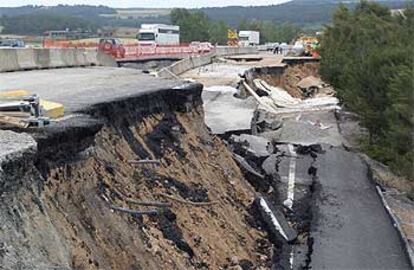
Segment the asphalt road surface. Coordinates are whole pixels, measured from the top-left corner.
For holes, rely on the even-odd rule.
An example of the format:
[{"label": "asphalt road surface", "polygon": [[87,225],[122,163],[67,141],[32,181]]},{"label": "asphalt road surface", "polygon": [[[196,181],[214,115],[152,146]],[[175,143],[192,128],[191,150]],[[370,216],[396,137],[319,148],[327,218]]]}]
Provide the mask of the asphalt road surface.
[{"label": "asphalt road surface", "polygon": [[[288,206],[292,203],[286,200],[293,199],[293,209],[297,213],[303,210],[302,205],[311,204],[312,218],[310,232],[310,236],[313,240],[312,248],[309,252],[309,268],[314,269],[344,270],[375,269],[411,269],[408,259],[397,231],[386,211],[375,188],[375,184],[369,179],[367,166],[357,153],[347,151],[340,145],[345,141],[338,129],[333,111],[319,111],[282,117],[284,125],[278,130],[264,133],[260,135],[280,142],[282,136],[284,144],[278,146],[279,150],[285,153],[276,164],[281,178],[281,182],[278,188],[282,203]],[[318,153],[314,159],[307,155],[297,155],[289,149],[290,144],[321,144],[324,152]],[[300,269],[306,260],[303,253],[307,250],[302,244],[292,245],[291,269]],[[316,132],[314,127],[306,122],[320,120],[323,124],[332,126],[328,129]],[[317,169],[312,188],[310,186],[312,179],[308,173],[310,165]],[[311,199],[303,201],[307,194],[311,193]],[[267,166],[271,168],[276,166]],[[292,194],[292,185],[294,189]]]},{"label": "asphalt road surface", "polygon": [[311,269],[411,269],[396,230],[393,226],[390,219],[383,206],[373,184],[367,177],[368,169],[364,162],[355,154],[339,148],[332,148],[328,146],[325,154],[318,155],[315,165],[318,169],[317,174],[313,215],[314,217],[311,234],[314,239],[313,250],[311,257]]},{"label": "asphalt road surface", "polygon": [[73,112],[84,109],[90,105],[122,99],[147,93],[171,88],[184,83],[182,81],[157,78],[144,74],[139,70],[124,68],[102,67],[87,67],[83,68],[72,68],[28,71],[4,73],[0,73],[0,91],[24,89],[37,94],[42,98],[52,101],[62,103],[65,107],[65,112]]}]

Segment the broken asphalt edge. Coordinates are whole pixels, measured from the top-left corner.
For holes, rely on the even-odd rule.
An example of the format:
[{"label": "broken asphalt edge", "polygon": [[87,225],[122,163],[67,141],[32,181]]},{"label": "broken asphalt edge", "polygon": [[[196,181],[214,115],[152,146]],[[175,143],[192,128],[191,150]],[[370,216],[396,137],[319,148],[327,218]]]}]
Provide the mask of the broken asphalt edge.
[{"label": "broken asphalt edge", "polygon": [[365,155],[360,155],[363,162],[367,165],[368,171],[368,177],[372,180],[375,185],[376,190],[384,208],[390,218],[392,223],[398,234],[403,245],[403,248],[407,256],[411,266],[414,270],[414,250],[410,244],[407,236],[403,230],[401,224],[393,212],[388,203],[382,191],[382,187],[375,178],[374,173],[374,169],[368,160],[369,158]]},{"label": "broken asphalt edge", "polygon": [[387,201],[379,185],[376,185],[376,188],[377,192],[381,199],[383,205],[386,211],[390,217],[396,230],[397,230],[402,242],[403,242],[404,249],[409,259],[412,268],[414,269],[414,251],[410,244],[406,235],[402,229],[402,227],[392,210],[389,206]]}]

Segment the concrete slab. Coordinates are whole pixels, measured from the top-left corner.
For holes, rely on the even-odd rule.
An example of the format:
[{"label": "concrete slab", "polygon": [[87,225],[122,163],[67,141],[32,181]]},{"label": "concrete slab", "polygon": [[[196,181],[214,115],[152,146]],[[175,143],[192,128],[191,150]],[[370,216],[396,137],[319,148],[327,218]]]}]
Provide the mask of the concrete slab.
[{"label": "concrete slab", "polygon": [[[320,143],[329,144],[335,146],[343,145],[344,139],[340,134],[335,116],[335,112],[330,110],[326,111],[320,111],[300,112],[292,114],[281,114],[269,119],[276,120],[283,120],[283,125],[279,129],[272,131],[266,131],[260,134],[264,137],[280,142],[304,145],[318,144]],[[323,126],[319,127],[314,124],[318,122]]]},{"label": "concrete slab", "polygon": [[224,85],[235,85],[240,79],[239,74],[244,74],[245,71],[252,67],[252,65],[235,65],[228,63],[212,63],[186,72],[180,75],[180,77],[193,79],[201,83],[207,87],[209,86]]},{"label": "concrete slab", "polygon": [[33,152],[36,150],[37,144],[33,138],[29,134],[21,133],[17,133],[12,131],[4,130],[0,130],[0,177],[1,175],[1,165],[5,162],[12,160],[17,159],[27,152]]},{"label": "concrete slab", "polygon": [[234,88],[226,86],[218,86],[216,87],[208,87],[203,90],[202,96],[204,104],[205,122],[212,131],[213,134],[223,134],[230,131],[236,131],[249,130],[251,127],[251,120],[256,107],[256,103],[251,97],[245,100],[236,98],[233,95],[238,91]]}]

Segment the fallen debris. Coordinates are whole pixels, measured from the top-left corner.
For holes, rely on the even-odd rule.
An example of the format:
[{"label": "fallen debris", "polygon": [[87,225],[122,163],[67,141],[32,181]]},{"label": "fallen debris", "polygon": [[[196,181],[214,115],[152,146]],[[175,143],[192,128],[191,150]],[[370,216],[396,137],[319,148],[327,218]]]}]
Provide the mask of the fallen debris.
[{"label": "fallen debris", "polygon": [[165,207],[172,207],[172,204],[167,202],[163,202],[145,201],[139,201],[131,199],[125,199],[126,202],[133,204],[145,206]]},{"label": "fallen debris", "polygon": [[280,234],[286,241],[290,242],[294,241],[297,237],[297,231],[290,227],[286,219],[282,213],[267,199],[264,197],[260,196],[255,199],[255,203],[259,206],[259,210],[262,217],[271,232],[276,235]]},{"label": "fallen debris", "polygon": [[233,156],[237,163],[244,169],[249,173],[259,178],[260,179],[265,179],[265,176],[259,173],[249,165],[247,161],[244,158],[237,154],[233,153]]},{"label": "fallen debris", "polygon": [[130,164],[139,165],[150,164],[159,165],[157,166],[161,165],[161,164],[160,160],[153,160],[146,159],[142,160],[129,160],[128,163]]},{"label": "fallen debris", "polygon": [[291,96],[287,92],[280,88],[271,86],[264,81],[259,79],[255,79],[254,82],[256,87],[268,93],[268,99],[271,99],[273,102],[273,106],[267,102],[268,106],[277,111],[278,108],[297,109],[303,110],[312,109],[339,109],[338,105],[339,101],[336,97],[319,97],[302,100]]},{"label": "fallen debris", "polygon": [[261,108],[269,112],[273,113],[277,113],[277,107],[273,102],[271,98],[264,96],[265,97],[261,97],[244,81],[243,80],[243,84],[246,89],[249,93],[251,95],[252,95],[259,105],[259,108]]},{"label": "fallen debris", "polygon": [[111,205],[110,208],[116,211],[118,211],[130,214],[134,216],[135,217],[140,217],[145,215],[154,216],[158,215],[158,211],[156,210],[139,211],[126,208],[118,207],[120,206]]},{"label": "fallen debris", "polygon": [[230,132],[234,132],[249,131],[251,128],[251,120],[257,105],[253,98],[241,99],[234,96],[238,91],[236,88],[225,86],[217,86],[215,87],[208,87],[203,90],[202,95],[205,117],[205,123],[211,130],[213,134],[224,134]]},{"label": "fallen debris", "polygon": [[21,128],[25,128],[29,127],[29,123],[20,118],[11,116],[3,115],[5,114],[0,114],[0,125],[3,125],[16,127]]},{"label": "fallen debris", "polygon": [[299,82],[297,83],[297,87],[300,88],[303,93],[304,97],[313,97],[319,94],[328,95],[328,96],[332,96],[335,92],[331,87],[319,78],[314,76],[309,76],[304,78]]},{"label": "fallen debris", "polygon": [[273,146],[269,140],[265,138],[246,134],[240,135],[233,135],[229,138],[229,142],[233,148],[234,152],[246,155],[257,157],[257,158],[266,157],[274,152]]},{"label": "fallen debris", "polygon": [[194,202],[186,200],[179,198],[177,198],[171,195],[163,193],[157,193],[154,195],[158,195],[164,197],[168,199],[173,200],[180,203],[187,204],[189,205],[198,207],[203,206],[209,206],[214,205],[218,203],[218,201],[204,202]]}]

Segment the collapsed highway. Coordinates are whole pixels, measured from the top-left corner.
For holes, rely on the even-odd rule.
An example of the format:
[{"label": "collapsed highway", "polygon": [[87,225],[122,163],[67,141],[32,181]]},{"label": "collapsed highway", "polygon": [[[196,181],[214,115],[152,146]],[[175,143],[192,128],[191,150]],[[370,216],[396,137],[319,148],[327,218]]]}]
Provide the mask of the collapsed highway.
[{"label": "collapsed highway", "polygon": [[[237,156],[245,176],[258,193],[269,198],[283,215],[279,216],[279,224],[285,218],[290,227],[278,231],[279,237],[273,240],[276,247],[279,243],[278,255],[272,266],[276,269],[410,269],[410,264],[398,233],[384,206],[372,180],[369,176],[369,168],[357,152],[348,151],[354,146],[342,134],[355,132],[347,129],[347,123],[341,123],[341,109],[337,102],[327,103],[323,94],[299,102],[292,106],[281,106],[275,110],[258,97],[256,103],[250,95],[247,99],[238,99],[247,88],[256,88],[255,93],[263,92],[258,86],[266,85],[257,83],[258,78],[277,85],[289,85],[288,77],[292,76],[290,67],[282,66],[251,68],[242,75],[251,86],[232,83],[235,88],[228,86],[211,85],[205,89],[203,96],[206,115],[206,123],[215,134],[219,134],[229,142],[230,148]],[[299,65],[305,76],[316,75],[312,64]],[[275,89],[269,94],[261,95],[267,97],[276,96],[276,103],[286,101],[285,97],[276,94],[279,89]],[[197,72],[197,76],[204,80],[218,75]],[[204,70],[215,69],[214,64]],[[253,110],[254,104],[258,105],[258,110]],[[272,234],[272,230],[267,226],[268,233]],[[290,93],[297,94],[291,88]]]},{"label": "collapsed highway", "polygon": [[240,63],[225,59],[196,68],[171,79],[155,78],[136,69],[108,67],[88,67],[25,71],[0,74],[0,91],[26,89],[65,106],[65,116],[40,129],[24,130],[0,130],[0,265],[6,269],[410,269],[409,261],[398,234],[381,201],[366,164],[357,153],[348,150],[352,147],[341,119],[341,109],[327,86],[307,98],[301,97],[295,86],[304,76],[317,75],[317,63],[299,67],[282,65],[280,56],[273,59],[267,56],[262,63]]}]

